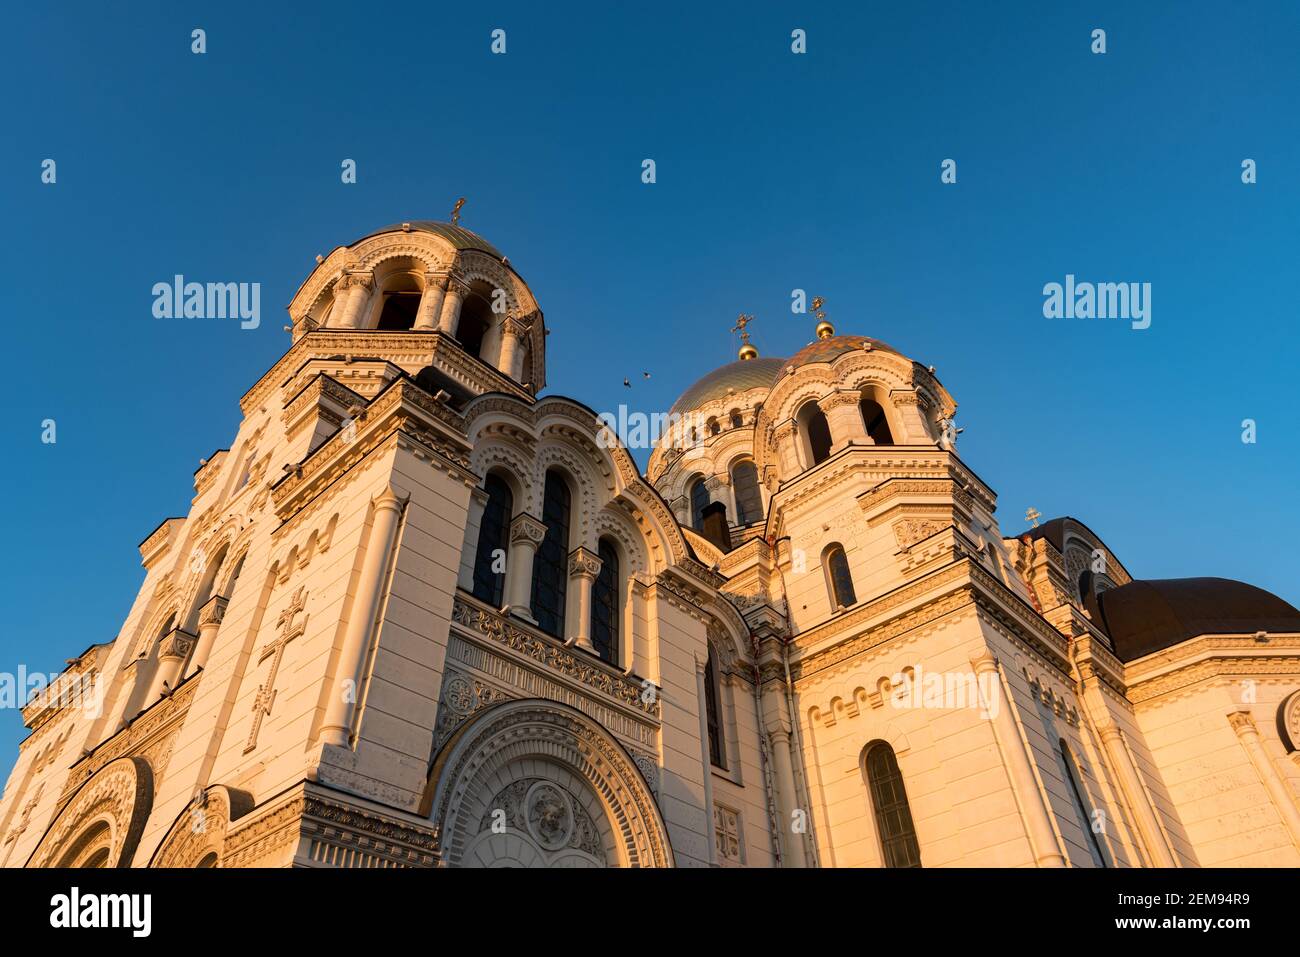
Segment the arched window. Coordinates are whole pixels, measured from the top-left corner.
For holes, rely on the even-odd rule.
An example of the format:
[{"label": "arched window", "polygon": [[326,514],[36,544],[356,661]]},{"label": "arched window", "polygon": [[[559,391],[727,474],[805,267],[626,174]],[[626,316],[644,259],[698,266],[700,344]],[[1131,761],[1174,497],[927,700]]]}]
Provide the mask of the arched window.
[{"label": "arched window", "polygon": [[719,434],[721,430],[719,423],[715,417],[710,417],[707,421],[707,428],[708,432],[711,436],[715,436]]},{"label": "arched window", "polygon": [[593,586],[590,631],[592,643],[600,659],[611,664],[617,664],[619,631],[619,596],[620,582],[618,553],[610,541],[603,538],[598,542],[598,556],[601,562],[600,571]]},{"label": "arched window", "polygon": [[806,443],[805,451],[809,461],[809,467],[819,464],[829,458],[832,441],[829,426],[824,413],[815,402],[810,401],[802,407],[797,418],[801,431],[804,435]]},{"label": "arched window", "polygon": [[1007,585],[1007,579],[1000,559],[995,546],[990,540],[985,546],[986,554],[998,578],[1002,584]]},{"label": "arched window", "polygon": [[1091,570],[1085,568],[1080,574],[1077,581],[1077,585],[1081,601],[1086,604],[1094,591],[1094,577]]},{"label": "arched window", "polygon": [[725,747],[718,703],[718,690],[713,651],[710,647],[705,669],[704,684],[706,720],[710,759],[711,764],[724,770],[726,769]]},{"label": "arched window", "polygon": [[729,419],[731,428],[741,428],[743,425],[742,415],[738,409],[732,409],[729,414]]},{"label": "arched window", "polygon": [[457,327],[456,338],[460,343],[465,352],[476,357],[481,357],[484,338],[492,323],[493,313],[489,302],[476,293],[468,293],[463,299]]},{"label": "arched window", "polygon": [[849,607],[855,604],[857,600],[849,567],[844,549],[839,543],[833,543],[824,553],[824,565],[832,607],[836,609]]},{"label": "arched window", "polygon": [[884,867],[921,867],[919,848],[901,773],[893,750],[885,742],[876,742],[868,747],[865,763],[867,780],[883,855]]},{"label": "arched window", "polygon": [[543,540],[535,555],[531,599],[531,610],[540,627],[549,634],[562,638],[564,627],[567,583],[566,567],[568,552],[571,496],[567,482],[561,473],[553,469],[547,472],[545,481],[542,520],[546,528]]},{"label": "arched window", "polygon": [[413,277],[403,276],[394,277],[382,294],[382,302],[376,327],[377,330],[399,331],[411,329],[414,325],[421,298],[421,292]]},{"label": "arched window", "polygon": [[700,477],[695,480],[690,487],[691,517],[692,527],[697,530],[702,530],[704,525],[703,514],[704,508],[711,503],[710,496],[704,478]]},{"label": "arched window", "polygon": [[737,525],[747,525],[763,519],[763,510],[756,467],[752,460],[742,459],[732,466],[731,476],[737,511]]},{"label": "arched window", "polygon": [[863,399],[860,403],[860,410],[866,431],[876,445],[893,445],[894,443],[884,410],[879,403],[869,399]]},{"label": "arched window", "polygon": [[1076,808],[1079,814],[1079,823],[1082,830],[1090,839],[1089,850],[1096,867],[1108,867],[1109,863],[1097,834],[1093,827],[1093,817],[1091,807],[1085,796],[1081,775],[1069,747],[1064,739],[1059,739],[1059,745],[1066,779],[1070,787]]},{"label": "arched window", "polygon": [[513,495],[507,483],[497,474],[489,474],[484,485],[488,498],[480,525],[473,575],[473,595],[495,608],[501,607],[504,600],[504,561],[500,561],[508,552],[509,524],[513,515]]}]

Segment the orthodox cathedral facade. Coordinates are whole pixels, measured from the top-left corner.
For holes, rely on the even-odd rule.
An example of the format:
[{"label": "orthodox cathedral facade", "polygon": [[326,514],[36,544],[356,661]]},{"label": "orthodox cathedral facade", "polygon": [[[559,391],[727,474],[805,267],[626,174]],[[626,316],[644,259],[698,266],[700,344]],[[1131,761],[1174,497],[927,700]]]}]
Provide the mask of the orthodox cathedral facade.
[{"label": "orthodox cathedral facade", "polygon": [[1221,579],[1137,580],[1083,520],[1061,517],[1008,537],[997,524],[995,491],[957,455],[954,400],[931,369],[880,341],[818,325],[816,340],[789,358],[761,358],[751,346],[685,391],[644,475],[594,411],[560,395],[546,395],[546,324],[531,291],[501,252],[457,223],[419,221],[379,229],[322,259],[291,301],[292,345],[243,396],[239,432],[196,471],[190,514],[166,519],[139,545],[146,578],[118,635],[84,650],[22,713],[29,732],[0,802],[0,865],[15,867],[337,866],[1162,867],[1300,865],[1300,611],[1260,588]]}]

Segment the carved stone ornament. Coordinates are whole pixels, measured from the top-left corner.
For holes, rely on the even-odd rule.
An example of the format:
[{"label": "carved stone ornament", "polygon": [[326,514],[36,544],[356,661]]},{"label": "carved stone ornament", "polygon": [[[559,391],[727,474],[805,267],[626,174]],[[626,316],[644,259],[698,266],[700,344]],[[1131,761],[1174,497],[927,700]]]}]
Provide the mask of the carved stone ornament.
[{"label": "carved stone ornament", "polygon": [[106,765],[80,789],[53,822],[28,861],[28,867],[67,867],[86,866],[116,868],[130,865],[152,806],[153,796],[153,776],[148,762],[143,757],[124,757]]},{"label": "carved stone ornament", "polygon": [[602,564],[600,558],[589,550],[580,546],[570,553],[568,569],[570,575],[595,579],[599,574]]},{"label": "carved stone ornament", "polygon": [[540,545],[544,538],[546,526],[539,521],[526,514],[520,514],[510,525],[510,543],[527,542]]}]

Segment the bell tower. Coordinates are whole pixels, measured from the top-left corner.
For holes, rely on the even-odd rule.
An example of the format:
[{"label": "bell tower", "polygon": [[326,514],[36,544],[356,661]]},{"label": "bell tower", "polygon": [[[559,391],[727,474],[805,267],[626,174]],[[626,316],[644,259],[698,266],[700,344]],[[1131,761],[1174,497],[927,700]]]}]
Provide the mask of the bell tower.
[{"label": "bell tower", "polygon": [[328,374],[363,397],[372,398],[400,369],[434,394],[445,391],[455,406],[484,392],[503,392],[531,400],[545,384],[545,327],[542,313],[530,289],[498,249],[458,223],[461,201],[449,222],[418,220],[386,226],[322,256],[289,305],[293,342],[284,364]]}]

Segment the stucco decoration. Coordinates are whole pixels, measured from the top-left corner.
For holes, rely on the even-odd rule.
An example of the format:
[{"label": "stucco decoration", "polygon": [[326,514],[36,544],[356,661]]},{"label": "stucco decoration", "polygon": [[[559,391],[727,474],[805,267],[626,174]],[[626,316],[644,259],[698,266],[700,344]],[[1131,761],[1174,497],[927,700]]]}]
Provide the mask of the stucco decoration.
[{"label": "stucco decoration", "polygon": [[152,804],[153,796],[152,772],[147,761],[140,757],[123,757],[106,765],[80,788],[47,830],[28,862],[28,867],[130,867]]}]

